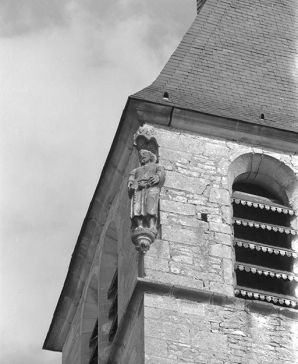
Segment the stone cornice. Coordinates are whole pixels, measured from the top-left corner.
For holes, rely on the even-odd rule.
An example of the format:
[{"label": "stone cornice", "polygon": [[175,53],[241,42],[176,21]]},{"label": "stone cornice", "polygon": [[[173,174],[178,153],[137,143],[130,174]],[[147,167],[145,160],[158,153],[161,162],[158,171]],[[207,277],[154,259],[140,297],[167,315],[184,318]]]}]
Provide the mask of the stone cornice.
[{"label": "stone cornice", "polygon": [[245,311],[249,313],[259,313],[266,316],[271,315],[281,316],[298,321],[298,311],[291,308],[278,307],[270,303],[258,301],[245,300],[235,297],[233,297],[210,291],[202,290],[188,287],[169,284],[138,277],[135,286],[132,296],[126,308],[125,313],[119,325],[107,363],[110,364],[117,362],[117,358],[121,357],[121,351],[125,349],[123,345],[125,334],[130,329],[134,317],[138,311],[137,306],[144,293],[149,293],[159,295],[175,297],[175,298],[193,301],[212,305],[223,306],[232,306],[237,307],[237,305],[242,304]]},{"label": "stone cornice", "polygon": [[261,147],[265,147],[280,151],[298,154],[298,133],[279,129],[268,126],[255,124],[249,122],[221,117],[199,112],[179,108],[170,105],[158,104],[137,99],[132,99],[136,109],[140,121],[164,126],[172,127],[179,130],[184,130],[204,135],[227,139],[232,141],[236,141]]},{"label": "stone cornice", "polygon": [[[224,295],[219,293],[192,288],[153,281],[145,278],[138,278],[136,287],[144,292],[147,292],[162,295],[172,296],[176,298],[189,300],[199,302],[203,302],[214,305],[226,306],[227,305],[235,305],[240,302],[240,298]],[[282,315],[298,321],[298,311],[294,309],[274,306],[274,305],[266,302],[254,301],[247,301],[241,300],[244,305],[244,309],[249,312],[258,312],[264,315]]]}]

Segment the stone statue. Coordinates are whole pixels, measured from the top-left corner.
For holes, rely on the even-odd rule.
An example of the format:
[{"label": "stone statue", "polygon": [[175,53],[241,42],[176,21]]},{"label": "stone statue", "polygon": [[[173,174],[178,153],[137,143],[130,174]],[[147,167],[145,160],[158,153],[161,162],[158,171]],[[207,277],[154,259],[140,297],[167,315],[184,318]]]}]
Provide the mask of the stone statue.
[{"label": "stone statue", "polygon": [[129,174],[128,185],[128,190],[131,201],[132,238],[133,243],[136,245],[136,249],[145,253],[150,247],[150,245],[156,237],[157,233],[158,209],[160,190],[164,183],[165,179],[165,169],[157,163],[158,146],[155,138],[148,136],[148,131],[152,130],[147,126],[139,129],[135,137],[135,145],[139,152],[139,160],[141,166],[135,169]]}]

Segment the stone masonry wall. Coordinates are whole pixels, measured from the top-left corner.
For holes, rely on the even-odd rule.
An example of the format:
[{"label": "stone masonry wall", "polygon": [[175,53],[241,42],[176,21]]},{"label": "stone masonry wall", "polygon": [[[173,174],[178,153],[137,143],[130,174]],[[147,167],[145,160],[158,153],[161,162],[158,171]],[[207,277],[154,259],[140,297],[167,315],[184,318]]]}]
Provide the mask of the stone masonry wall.
[{"label": "stone masonry wall", "polygon": [[232,304],[220,306],[152,294],[146,294],[144,299],[145,313],[145,364],[152,364],[261,364],[298,364],[298,322],[284,316],[275,315],[267,316],[257,313],[253,313],[244,309],[244,300],[237,299]]},{"label": "stone masonry wall", "polygon": [[143,298],[142,294],[139,293],[134,295],[134,297],[130,303],[126,313],[125,322],[121,326],[119,335],[117,336],[112,355],[111,355],[107,364],[144,364],[144,309]]},{"label": "stone masonry wall", "polygon": [[[298,173],[298,157],[218,139],[210,138],[163,128],[156,127],[158,142],[160,146],[160,164],[166,168],[166,181],[161,193],[160,204],[160,218],[161,226],[160,237],[152,245],[148,253],[143,257],[144,279],[216,292],[233,296],[233,260],[231,212],[228,170],[230,163],[244,153],[264,153],[282,161]],[[214,364],[247,363],[279,363],[294,364],[293,350],[297,350],[297,342],[289,341],[292,332],[298,329],[296,324],[287,319],[276,317],[265,318],[261,315],[249,313],[243,310],[243,301],[238,299],[240,305],[222,307],[175,299],[171,297],[159,296],[145,294],[144,315],[135,313],[131,317],[133,330],[127,329],[119,345],[116,336],[115,363],[143,364],[142,356],[144,339],[142,333],[145,324],[145,364],[210,363]],[[133,292],[138,272],[140,255],[135,249],[130,240],[130,205],[127,194],[127,183],[128,173],[138,165],[137,154],[133,153],[124,173],[121,185],[111,207],[100,237],[95,233],[97,248],[89,278],[98,270],[105,233],[110,223],[115,222],[118,240],[119,288],[119,321],[125,318],[128,303]],[[83,301],[88,285],[88,279],[81,300],[78,305],[63,351],[63,363],[80,363],[82,355],[81,336]],[[268,352],[268,361],[262,351],[265,347]],[[283,355],[287,358],[278,362]],[[279,335],[280,332],[284,333],[281,340]]]},{"label": "stone masonry wall", "polygon": [[154,242],[144,259],[144,277],[152,280],[212,291],[233,296],[233,264],[234,256],[232,244],[232,226],[231,222],[232,212],[230,198],[231,181],[228,181],[228,169],[230,165],[237,157],[246,153],[263,153],[283,162],[298,174],[298,156],[283,153],[224,140],[205,137],[190,133],[156,127],[157,133],[157,139],[160,146],[160,164],[166,168],[166,180],[160,200],[161,239]]}]

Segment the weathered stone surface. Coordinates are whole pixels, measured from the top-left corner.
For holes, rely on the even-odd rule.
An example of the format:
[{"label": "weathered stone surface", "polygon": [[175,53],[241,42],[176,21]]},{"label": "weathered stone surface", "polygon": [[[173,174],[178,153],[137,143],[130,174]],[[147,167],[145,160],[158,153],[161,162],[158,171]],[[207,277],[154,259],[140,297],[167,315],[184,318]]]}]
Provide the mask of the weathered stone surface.
[{"label": "weathered stone surface", "polygon": [[169,171],[167,174],[167,176],[164,187],[171,188],[175,189],[188,191],[193,193],[200,194],[203,192],[205,188],[207,183],[205,180],[185,175],[177,172],[173,172]]},{"label": "weathered stone surface", "polygon": [[210,255],[221,258],[225,258],[230,259],[232,258],[232,251],[231,247],[225,245],[219,244],[213,244],[211,245],[210,246]]},{"label": "weathered stone surface", "polygon": [[161,259],[159,258],[166,259],[170,259],[170,254],[169,245],[167,241],[157,239],[151,246],[149,251],[147,252],[147,256],[151,256],[155,258],[156,259]]},{"label": "weathered stone surface", "polygon": [[218,158],[216,159],[221,159],[222,156],[226,156],[229,154],[230,150],[226,146],[224,143],[219,144],[213,143],[206,143],[205,147],[204,154],[205,155],[209,157]]},{"label": "weathered stone surface", "polygon": [[191,215],[189,216],[195,215],[195,206],[191,204],[188,204],[174,201],[162,199],[160,203],[160,207],[161,211],[171,212],[184,215]]},{"label": "weathered stone surface", "polygon": [[162,283],[166,283],[174,285],[178,285],[188,287],[199,289],[203,289],[206,285],[203,279],[196,279],[192,277],[180,275],[172,273],[167,273],[161,272],[154,270],[146,269],[145,272],[147,278],[150,279],[161,282]]},{"label": "weathered stone surface", "polygon": [[184,229],[179,227],[169,226],[163,226],[162,231],[162,238],[168,241],[170,241],[192,245],[198,244],[200,229]]},{"label": "weathered stone surface", "polygon": [[194,227],[199,227],[199,220],[195,217],[191,217],[183,215],[170,213],[170,214],[162,212],[160,214],[160,221],[162,225],[176,225]]},{"label": "weathered stone surface", "polygon": [[167,343],[164,341],[157,338],[153,338],[148,336],[145,343],[145,351],[147,356],[151,356],[156,354],[157,352],[159,356],[159,357],[166,358],[167,358],[168,351],[167,348]]},{"label": "weathered stone surface", "polygon": [[203,145],[198,138],[193,137],[187,133],[181,133],[174,130],[169,134],[168,131],[160,129],[159,136],[159,142],[160,146],[176,151],[184,152],[186,151],[190,151],[190,153],[195,154],[201,155],[203,151]]},{"label": "weathered stone surface", "polygon": [[[226,364],[251,363],[296,363],[296,357],[298,353],[298,346],[293,335],[293,324],[297,326],[292,320],[278,316],[264,316],[244,310],[244,305],[215,305],[178,299],[168,296],[160,296],[153,294],[146,294],[144,298],[145,314],[145,327],[147,326],[145,341],[152,342],[151,338],[157,338],[165,344],[159,342],[155,344],[161,349],[160,353],[156,352],[154,358],[162,358],[172,360],[174,364],[187,363],[191,364],[198,363],[222,363]],[[167,331],[171,328],[178,331],[174,334]],[[187,335],[183,340],[182,334]],[[150,347],[148,351],[152,352]]]},{"label": "weathered stone surface", "polygon": [[230,234],[216,233],[215,234],[215,241],[218,243],[225,244],[223,245],[231,246],[232,242],[232,236]]},{"label": "weathered stone surface", "polygon": [[221,206],[223,205],[230,206],[231,202],[230,201],[230,195],[228,191],[227,190],[214,187],[211,187],[210,192],[210,199],[209,197],[210,202],[216,203],[220,205]]},{"label": "weathered stone surface", "polygon": [[[183,343],[189,343],[190,340],[189,335],[189,330],[188,326],[184,325],[165,322],[161,322],[154,320],[146,319],[145,332],[145,336],[157,337],[161,339],[166,339],[170,341],[178,342]],[[146,310],[145,313],[146,316]]]},{"label": "weathered stone surface", "polygon": [[[233,267],[233,263],[232,259],[226,258],[226,257],[222,260],[223,276],[225,283],[233,285],[232,284],[234,283],[233,276],[234,271]],[[230,252],[231,254],[231,251]]]},{"label": "weathered stone surface", "polygon": [[168,260],[166,259],[158,258],[147,255],[145,255],[144,258],[144,266],[145,270],[148,269],[160,271],[165,272],[169,272]]},{"label": "weathered stone surface", "polygon": [[205,331],[200,331],[192,333],[192,345],[196,347],[198,347],[202,350],[210,352],[210,351],[214,351],[214,348],[222,353],[223,352],[227,351],[228,347],[227,346],[227,336],[226,336],[222,333],[209,333]]},{"label": "weathered stone surface", "polygon": [[210,226],[210,231],[219,232],[221,232],[227,234],[231,234],[231,228],[230,226],[223,223],[211,222],[210,221],[209,228]]},{"label": "weathered stone surface", "polygon": [[163,160],[169,161],[175,163],[180,163],[189,164],[190,160],[191,162],[192,157],[190,153],[187,153],[187,150],[180,150],[170,149],[166,147],[162,147],[159,152],[160,154],[160,158],[163,162]]}]

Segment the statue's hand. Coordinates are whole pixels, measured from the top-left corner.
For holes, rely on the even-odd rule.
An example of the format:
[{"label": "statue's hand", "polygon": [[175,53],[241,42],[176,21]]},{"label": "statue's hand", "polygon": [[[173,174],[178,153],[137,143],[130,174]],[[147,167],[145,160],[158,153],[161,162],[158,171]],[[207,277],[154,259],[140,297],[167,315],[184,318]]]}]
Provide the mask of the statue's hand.
[{"label": "statue's hand", "polygon": [[159,177],[157,175],[150,177],[148,180],[148,185],[151,186],[152,186],[158,183],[159,181]]},{"label": "statue's hand", "polygon": [[133,187],[133,181],[129,181],[128,184],[128,192],[130,193],[132,191]]}]

